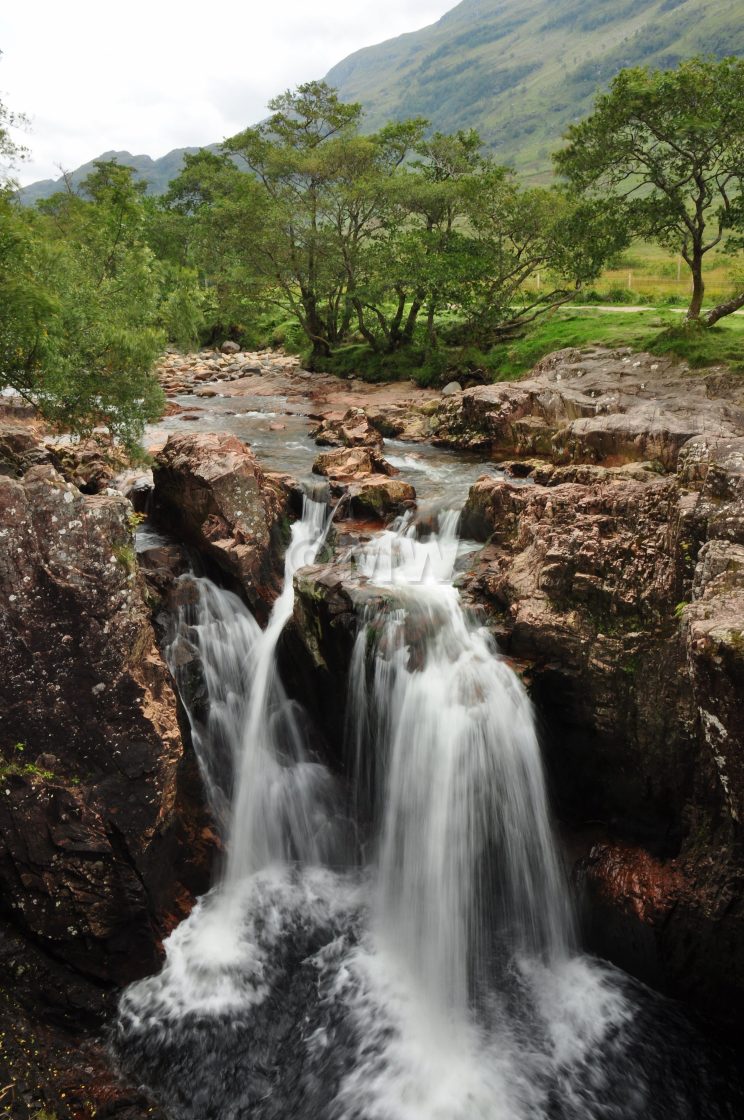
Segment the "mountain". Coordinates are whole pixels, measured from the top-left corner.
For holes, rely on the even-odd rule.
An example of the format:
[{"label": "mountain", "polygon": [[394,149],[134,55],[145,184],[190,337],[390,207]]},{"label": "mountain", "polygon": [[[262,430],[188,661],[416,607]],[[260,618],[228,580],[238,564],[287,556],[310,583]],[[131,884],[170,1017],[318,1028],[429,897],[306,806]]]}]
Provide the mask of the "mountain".
[{"label": "mountain", "polygon": [[[135,177],[147,182],[147,193],[156,195],[164,193],[169,183],[180,171],[184,156],[199,151],[198,146],[173,150],[162,157],[154,160],[148,155],[133,155],[127,151],[107,151],[73,171],[70,177],[75,188],[93,171],[95,162],[115,160],[121,164],[133,168],[136,173]],[[30,206],[66,188],[64,176],[56,180],[48,179],[38,181],[21,188],[18,193],[22,201]],[[215,151],[218,145],[212,145]]]},{"label": "mountain", "polygon": [[475,127],[500,160],[515,164],[522,172],[544,173],[550,169],[550,155],[568,124],[590,111],[595,94],[623,67],[639,64],[669,69],[693,54],[744,55],[744,3],[740,0],[463,0],[435,24],[352,54],[328,72],[327,82],[338,88],[344,100],[361,102],[366,108],[366,124],[373,129],[390,120],[423,114],[442,132]]},{"label": "mountain", "polygon": [[[445,131],[474,127],[501,161],[511,163],[528,176],[542,177],[550,172],[550,155],[568,124],[589,112],[595,95],[624,66],[641,65],[669,68],[693,54],[744,55],[744,0],[463,0],[435,24],[353,53],[334,67],[325,78],[347,100],[364,104],[366,126],[374,130],[388,120],[417,115],[428,117],[434,128]],[[157,160],[124,152],[106,153],[98,159],[116,157],[147,180],[150,193],[161,193],[180,168],[184,154],[197,149],[177,149]],[[64,187],[63,180],[45,180],[20,189],[22,201],[32,203]],[[92,168],[92,162],[72,173],[77,184]]]}]

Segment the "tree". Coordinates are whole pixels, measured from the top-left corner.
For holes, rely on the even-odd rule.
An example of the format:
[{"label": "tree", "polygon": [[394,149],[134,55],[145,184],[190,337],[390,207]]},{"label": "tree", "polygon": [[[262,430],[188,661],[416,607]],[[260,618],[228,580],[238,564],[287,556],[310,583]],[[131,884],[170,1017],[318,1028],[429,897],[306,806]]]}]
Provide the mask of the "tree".
[{"label": "tree", "polygon": [[326,357],[337,338],[339,315],[344,295],[344,269],[338,253],[327,208],[329,183],[338,175],[338,148],[344,136],[354,132],[361,116],[361,105],[342,103],[335,92],[323,82],[309,82],[270,101],[271,117],[260,125],[243,131],[225,142],[224,151],[240,158],[261,184],[266,202],[263,230],[250,249],[257,270],[275,290],[274,301],[296,317],[311,342],[313,358]]},{"label": "tree", "polygon": [[466,215],[472,239],[465,281],[453,300],[466,316],[468,332],[482,346],[520,334],[539,317],[574,298],[580,287],[598,277],[608,258],[627,246],[628,232],[623,221],[616,221],[606,207],[596,202],[578,201],[559,188],[522,188],[511,172],[503,168],[492,168],[467,183]]},{"label": "tree", "polygon": [[131,170],[112,163],[100,163],[82,185],[82,194],[60,193],[35,212],[20,208],[10,197],[3,198],[0,231],[0,384],[13,388],[64,429],[83,436],[100,425],[134,450],[146,422],[159,416],[164,398],[151,370],[166,341],[161,325],[162,272],[144,237],[144,210],[141,189],[133,182]]},{"label": "tree", "polygon": [[682,63],[673,71],[655,71],[640,67],[619,72],[608,92],[597,98],[593,114],[567,131],[568,146],[554,156],[556,165],[576,190],[617,210],[635,234],[655,240],[670,250],[681,253],[692,274],[692,295],[687,314],[689,320],[710,325],[744,305],[744,290],[702,315],[704,292],[703,262],[706,254],[718,246],[739,247],[744,226],[744,134],[741,123],[741,107],[744,102],[744,60],[729,58],[718,62],[697,58]]}]

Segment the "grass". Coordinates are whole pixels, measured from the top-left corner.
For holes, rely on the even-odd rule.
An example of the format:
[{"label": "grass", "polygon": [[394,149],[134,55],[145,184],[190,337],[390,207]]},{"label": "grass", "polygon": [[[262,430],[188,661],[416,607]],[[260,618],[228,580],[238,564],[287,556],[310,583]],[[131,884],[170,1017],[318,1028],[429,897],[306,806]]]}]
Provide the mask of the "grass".
[{"label": "grass", "polygon": [[[620,258],[617,269],[604,272],[594,291],[580,297],[590,305],[565,306],[540,321],[521,338],[485,351],[470,347],[443,346],[432,355],[423,350],[423,333],[411,349],[391,355],[373,354],[364,342],[353,342],[339,348],[319,368],[342,377],[356,376],[370,383],[411,379],[422,385],[442,385],[451,379],[467,378],[468,373],[479,369],[492,381],[515,379],[531,369],[543,356],[558,349],[594,346],[623,347],[686,359],[693,369],[722,363],[744,373],[744,316],[728,316],[712,329],[696,328],[684,320],[688,292],[675,296],[676,258],[655,246],[637,242]],[[264,347],[281,346],[307,360],[307,341],[297,323],[269,313],[258,320],[242,340],[243,344]],[[732,261],[723,254],[712,256],[706,279],[709,305],[732,290]],[[634,284],[644,286],[647,296],[620,286],[619,279],[631,271]],[[442,315],[439,327],[443,339],[456,323],[452,315]],[[626,311],[623,306],[652,301],[661,306]],[[591,306],[592,302],[618,307],[616,313]],[[130,557],[122,555],[119,560],[128,567]]]},{"label": "grass", "polygon": [[[611,293],[625,294],[629,303],[636,302],[665,303],[686,306],[689,301],[692,285],[690,271],[681,258],[656,244],[638,241],[632,244],[613,265],[602,273],[595,286],[600,296]],[[704,263],[704,277],[706,288],[706,303],[716,303],[731,296],[736,285],[737,263],[732,256],[724,252],[712,251],[706,255]]]},{"label": "grass", "polygon": [[722,364],[744,374],[744,317],[730,317],[711,329],[688,325],[681,315],[655,309],[613,312],[583,309],[562,309],[540,322],[522,338],[496,346],[486,352],[473,348],[443,348],[432,358],[427,359],[421,351],[413,350],[386,357],[372,354],[365,345],[350,345],[339,350],[324,365],[324,369],[342,376],[356,376],[371,382],[412,378],[424,385],[441,384],[453,379],[465,379],[476,370],[483,371],[489,381],[512,380],[526,373],[545,355],[564,348],[583,349],[597,345],[613,348],[625,347],[686,360],[693,369]]},{"label": "grass", "polygon": [[635,350],[674,356],[688,361],[691,367],[698,368],[718,364],[728,364],[735,370],[744,372],[744,317],[730,317],[711,329],[688,327],[679,315],[654,310],[616,313],[582,309],[559,312],[540,323],[526,337],[495,347],[483,357],[483,364],[494,380],[508,380],[519,376],[531,368],[546,354],[567,347],[583,348],[594,345],[613,347],[630,347]]}]

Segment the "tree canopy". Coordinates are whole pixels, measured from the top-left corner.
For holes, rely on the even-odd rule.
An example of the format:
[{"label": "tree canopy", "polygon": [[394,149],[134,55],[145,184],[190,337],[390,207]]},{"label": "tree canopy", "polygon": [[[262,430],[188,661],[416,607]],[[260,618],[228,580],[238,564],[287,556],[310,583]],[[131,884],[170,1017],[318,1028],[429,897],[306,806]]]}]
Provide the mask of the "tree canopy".
[{"label": "tree canopy", "polygon": [[718,246],[740,247],[744,233],[744,136],[741,113],[744,102],[744,60],[731,58],[720,60],[691,59],[673,70],[653,71],[640,67],[619,72],[607,93],[598,97],[593,114],[567,131],[568,145],[555,156],[556,165],[579,193],[614,207],[634,234],[654,240],[682,256],[692,273],[692,294],[687,318],[710,325],[744,305],[744,289],[702,316],[704,291],[703,262],[705,255]]},{"label": "tree canopy", "polygon": [[141,188],[133,181],[131,169],[101,161],[82,185],[80,194],[63,191],[34,211],[22,209],[7,190],[0,197],[0,385],[13,389],[35,405],[42,415],[72,432],[83,436],[99,425],[134,449],[146,422],[159,416],[163,398],[151,368],[167,342],[164,321],[173,316],[164,270],[146,240],[146,209]]},{"label": "tree canopy", "polygon": [[[324,363],[335,350],[358,338],[377,354],[388,354],[417,345],[430,354],[439,344],[437,321],[447,313],[467,322],[482,340],[512,333],[573,295],[579,286],[597,275],[609,253],[622,243],[624,234],[607,214],[556,189],[523,189],[512,174],[482,154],[480,139],[475,131],[427,135],[427,122],[419,118],[389,124],[372,135],[361,134],[361,106],[344,104],[323,82],[311,82],[272,101],[269,119],[226,140],[222,157],[207,152],[189,157],[164,202],[171,215],[190,220],[189,248],[219,304],[235,316],[247,305],[273,307],[295,319],[311,346],[310,364]],[[529,290],[539,270],[547,281],[538,292]]]}]

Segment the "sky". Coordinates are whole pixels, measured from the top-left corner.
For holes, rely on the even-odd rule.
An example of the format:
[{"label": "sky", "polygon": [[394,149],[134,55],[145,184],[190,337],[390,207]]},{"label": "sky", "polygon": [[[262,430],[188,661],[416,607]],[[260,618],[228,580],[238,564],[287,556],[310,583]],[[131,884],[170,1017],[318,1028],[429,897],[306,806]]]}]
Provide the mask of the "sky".
[{"label": "sky", "polygon": [[334,64],[357,49],[430,24],[455,5],[456,0],[241,0],[128,0],[122,4],[106,0],[36,0],[32,3],[8,0],[0,14],[0,102],[30,118],[30,129],[17,136],[32,153],[16,175],[22,185],[43,178],[56,178],[108,150],[126,150],[156,158],[177,147],[202,145],[220,140],[263,118],[269,98],[302,82],[323,76]]}]

